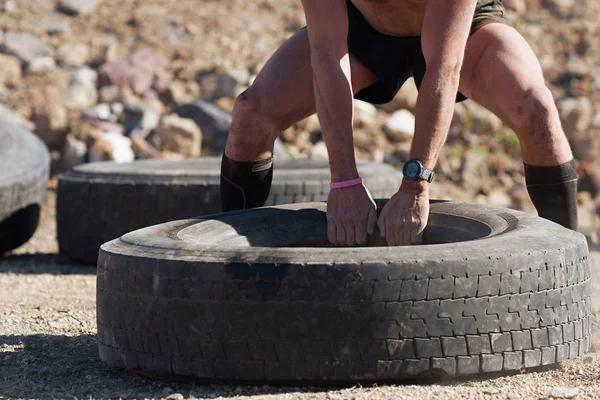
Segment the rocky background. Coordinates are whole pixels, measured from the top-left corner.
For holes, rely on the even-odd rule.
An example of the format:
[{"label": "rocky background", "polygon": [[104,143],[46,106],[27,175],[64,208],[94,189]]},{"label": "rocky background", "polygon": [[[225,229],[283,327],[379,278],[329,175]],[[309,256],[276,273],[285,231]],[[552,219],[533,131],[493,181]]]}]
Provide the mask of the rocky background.
[{"label": "rocky background", "polygon": [[[305,23],[299,0],[57,0],[0,0],[0,115],[16,119],[36,133],[51,149],[53,175],[84,162],[107,160],[125,162],[143,158],[177,159],[222,153],[234,100],[252,81],[275,49]],[[600,206],[600,21],[599,0],[505,0],[511,21],[530,43],[540,62],[559,109],[564,128],[576,154],[580,177],[581,229],[593,242],[598,240],[597,210]],[[432,188],[432,197],[479,202],[534,211],[526,192],[518,142],[516,134],[491,113],[469,100],[457,105],[448,140],[437,167],[438,178]],[[390,163],[399,167],[406,161],[414,129],[415,86],[411,80],[391,103],[380,107],[356,101],[355,143],[357,158]],[[298,158],[327,158],[327,153],[315,115],[285,131],[280,139],[288,156]]]}]

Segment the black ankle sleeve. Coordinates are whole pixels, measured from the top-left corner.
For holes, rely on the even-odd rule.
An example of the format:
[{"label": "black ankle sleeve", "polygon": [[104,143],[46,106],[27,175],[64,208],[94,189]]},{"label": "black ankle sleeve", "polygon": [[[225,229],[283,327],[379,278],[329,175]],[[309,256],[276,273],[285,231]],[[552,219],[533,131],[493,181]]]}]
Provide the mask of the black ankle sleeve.
[{"label": "black ankle sleeve", "polygon": [[555,166],[536,166],[524,164],[526,181],[528,192],[533,203],[537,210],[540,217],[545,218],[558,223],[567,228],[577,230],[577,174],[574,159],[569,162]]},{"label": "black ankle sleeve", "polygon": [[273,157],[249,162],[232,160],[223,154],[221,166],[221,211],[230,211],[264,206],[270,191],[273,169]]}]

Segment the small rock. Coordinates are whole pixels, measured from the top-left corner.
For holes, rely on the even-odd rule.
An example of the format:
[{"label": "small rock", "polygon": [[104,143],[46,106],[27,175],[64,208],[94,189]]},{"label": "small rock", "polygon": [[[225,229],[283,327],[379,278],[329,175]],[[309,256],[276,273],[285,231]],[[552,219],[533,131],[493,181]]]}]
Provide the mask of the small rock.
[{"label": "small rock", "polygon": [[196,157],[200,156],[202,140],[202,132],[192,119],[182,118],[175,114],[169,114],[163,118],[154,135],[161,141],[161,149],[178,153],[187,157]]},{"label": "small rock", "polygon": [[516,12],[520,14],[525,13],[523,12],[527,11],[527,7],[526,0],[504,0],[504,5],[506,9],[515,11]]},{"label": "small rock", "polygon": [[54,18],[54,19],[47,20],[44,24],[44,30],[50,35],[71,35],[72,31],[70,22],[66,20]]},{"label": "small rock", "polygon": [[69,169],[77,165],[81,164],[85,162],[85,157],[87,153],[87,147],[86,143],[76,138],[72,134],[67,134],[64,148],[62,154],[62,160],[64,169]]},{"label": "small rock", "polygon": [[569,98],[559,101],[558,106],[560,116],[565,132],[570,139],[575,139],[582,134],[586,132],[592,122],[592,118],[593,106],[591,100],[586,97],[579,97],[577,98]]},{"label": "small rock", "polygon": [[7,32],[4,37],[4,41],[1,47],[2,51],[18,58],[23,64],[28,64],[35,60],[36,58],[50,56],[52,52],[50,47],[45,44],[35,36],[30,33],[23,33]]},{"label": "small rock", "polygon": [[97,103],[98,97],[98,93],[96,88],[97,74],[95,70],[86,67],[82,67],[71,71],[69,82],[68,93],[66,104],[70,109],[79,110],[87,109]]},{"label": "small rock", "polygon": [[461,177],[461,183],[466,190],[473,192],[479,191],[483,184],[489,181],[489,169],[485,157],[482,155],[468,150],[465,154],[463,159]]},{"label": "small rock", "polygon": [[222,97],[236,97],[239,92],[240,87],[246,83],[249,78],[247,71],[245,75],[239,71],[226,72],[221,70],[213,69],[200,72],[197,77],[197,79],[202,97],[206,99],[213,100]]},{"label": "small rock", "polygon": [[160,151],[153,146],[145,140],[135,136],[132,140],[132,149],[134,152],[136,159],[147,159],[160,158]]},{"label": "small rock", "polygon": [[74,67],[79,67],[83,66],[87,63],[89,55],[89,47],[82,43],[64,43],[58,48],[57,53],[57,58],[60,63],[65,66]]},{"label": "small rock", "polygon": [[415,124],[415,116],[409,111],[405,109],[394,112],[387,120],[384,126],[384,130],[388,137],[394,141],[402,141],[410,139],[414,136]]},{"label": "small rock", "polygon": [[324,141],[323,141],[316,143],[312,148],[311,159],[320,160],[328,160],[329,158],[327,147]]},{"label": "small rock", "polygon": [[57,9],[62,12],[69,15],[76,15],[87,14],[93,12],[98,6],[101,0],[60,0],[57,6]]},{"label": "small rock", "polygon": [[501,391],[497,388],[494,388],[490,387],[488,388],[484,388],[483,391],[484,394],[494,395],[495,394],[499,394],[500,392]]},{"label": "small rock", "polygon": [[60,100],[63,95],[62,89],[54,86],[49,86],[43,92],[42,97],[38,103],[33,107],[31,119],[35,124],[35,132],[46,144],[50,148],[62,151],[68,125],[67,110]]},{"label": "small rock", "polygon": [[127,87],[131,89],[137,94],[145,94],[152,86],[158,70],[164,67],[167,63],[166,58],[161,55],[156,54],[144,49],[138,49],[127,56],[103,65],[100,69],[100,81],[101,85],[113,85],[119,87]]},{"label": "small rock", "polygon": [[40,57],[35,59],[28,65],[27,70],[28,73],[34,75],[45,75],[50,72],[54,71],[56,68],[56,63],[52,57]]},{"label": "small rock", "polygon": [[172,102],[178,105],[194,101],[200,94],[200,86],[195,82],[173,81],[166,90],[167,102]]},{"label": "small rock", "polygon": [[171,393],[173,394],[169,394],[166,398],[166,400],[184,400],[184,396],[182,394],[178,393]]},{"label": "small rock", "polygon": [[117,133],[108,132],[103,134],[101,138],[94,143],[89,152],[89,158],[91,162],[105,161],[126,162],[134,161],[135,157],[134,153],[132,149],[131,139],[123,136]]},{"label": "small rock", "polygon": [[579,394],[579,389],[575,388],[563,387],[556,387],[552,389],[550,393],[550,397],[555,398],[560,398],[569,399],[573,398]]},{"label": "small rock", "polygon": [[105,103],[100,103],[95,106],[91,109],[87,110],[82,114],[85,119],[98,120],[109,121],[116,122],[118,119],[118,115],[114,115],[110,105]]},{"label": "small rock", "polygon": [[574,78],[584,78],[590,76],[592,72],[590,67],[585,61],[585,60],[580,57],[576,56],[572,56],[567,63],[566,67],[566,71],[568,75]]},{"label": "small rock", "polygon": [[8,55],[0,54],[0,84],[3,84],[11,86],[16,86],[20,84],[22,80],[22,74],[21,63],[18,58]]},{"label": "small rock", "polygon": [[490,192],[487,196],[487,202],[489,205],[501,207],[510,208],[512,204],[512,200],[510,196],[503,190],[497,189]]},{"label": "small rock", "polygon": [[12,0],[1,0],[0,3],[0,12],[5,13],[12,13],[16,11],[17,9],[15,2]]},{"label": "small rock", "polygon": [[99,101],[106,103],[111,103],[120,101],[121,97],[121,91],[119,87],[113,86],[104,86],[99,89]]},{"label": "small rock", "polygon": [[158,126],[163,108],[162,103],[154,96],[149,96],[143,100],[132,97],[131,93],[123,96],[124,105],[123,122],[127,134],[132,137],[139,137],[144,139]]},{"label": "small rock", "polygon": [[191,118],[200,128],[203,135],[203,145],[211,155],[220,155],[224,150],[225,144],[232,120],[231,115],[221,110],[212,104],[204,100],[198,100],[198,101],[180,106],[175,109],[175,113],[184,118]]}]

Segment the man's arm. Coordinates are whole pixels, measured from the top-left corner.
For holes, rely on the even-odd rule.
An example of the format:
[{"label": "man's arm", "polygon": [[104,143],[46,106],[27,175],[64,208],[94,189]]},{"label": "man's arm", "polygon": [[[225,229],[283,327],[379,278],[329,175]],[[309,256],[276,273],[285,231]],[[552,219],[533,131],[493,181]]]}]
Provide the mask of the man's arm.
[{"label": "man's arm", "polygon": [[[460,75],[465,49],[477,0],[454,0],[450,1],[429,1],[426,10],[422,30],[422,47],[427,67],[419,92],[415,113],[416,125],[409,159],[419,159],[426,169],[434,170],[442,145],[445,141],[453,113],[455,98],[459,85]],[[403,180],[400,189],[385,206],[378,221],[379,230],[386,239],[389,245],[421,244],[422,234],[428,221],[429,205],[429,190],[427,182],[419,180],[415,181]]]},{"label": "man's arm", "polygon": [[456,95],[459,85],[460,72],[477,0],[456,0],[444,2],[429,1],[428,3],[422,29],[422,47],[427,67],[418,95],[415,117],[416,121],[415,132],[410,154],[410,159],[419,159],[427,169],[432,170],[435,166],[442,146],[445,141],[452,118]]},{"label": "man's arm", "polygon": [[[311,61],[316,108],[328,151],[332,182],[348,181],[358,177],[353,144],[353,96],[350,57],[347,44],[348,31],[349,27],[346,0],[302,0],[307,22],[308,37],[310,45]],[[328,197],[327,208],[327,216],[328,238],[330,242],[349,246],[366,243],[368,233],[373,233],[376,225],[376,214],[375,203],[365,187],[361,185],[332,189]]]},{"label": "man's arm", "polygon": [[313,69],[313,84],[315,95],[316,109],[324,135],[330,158],[332,181],[344,181],[358,177],[354,154],[352,131],[353,111],[353,98],[351,80],[350,59],[347,45],[348,25],[348,18],[345,0],[302,0],[307,22],[307,27],[311,53],[311,65]]}]

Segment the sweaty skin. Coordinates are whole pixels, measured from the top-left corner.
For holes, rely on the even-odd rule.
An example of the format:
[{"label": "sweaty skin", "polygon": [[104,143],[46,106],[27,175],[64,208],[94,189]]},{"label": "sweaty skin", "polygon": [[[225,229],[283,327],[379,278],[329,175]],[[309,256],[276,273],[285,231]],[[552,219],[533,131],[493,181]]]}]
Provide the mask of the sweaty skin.
[{"label": "sweaty skin", "polygon": [[[449,129],[467,40],[477,0],[432,1],[404,0],[352,0],[373,28],[384,34],[399,36],[420,36],[427,67],[419,92],[415,115],[416,123],[410,158],[420,160],[426,168],[433,170]],[[350,180],[357,177],[352,138],[352,81],[347,43],[348,26],[346,0],[303,0],[310,45],[316,108],[329,154],[332,181]],[[398,191],[385,206],[376,224],[389,245],[419,244],[428,219],[429,207],[429,190],[427,182],[403,180]],[[375,228],[374,203],[366,188],[361,185],[331,191],[328,200],[328,237],[331,242],[343,245],[363,244]]]}]

